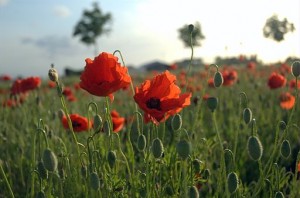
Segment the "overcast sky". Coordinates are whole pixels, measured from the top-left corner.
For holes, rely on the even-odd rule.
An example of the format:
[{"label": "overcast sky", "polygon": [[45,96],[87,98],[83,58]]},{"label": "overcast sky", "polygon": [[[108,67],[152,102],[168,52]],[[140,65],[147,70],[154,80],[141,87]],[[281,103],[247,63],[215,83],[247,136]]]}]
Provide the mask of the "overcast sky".
[{"label": "overcast sky", "polygon": [[[258,58],[266,63],[283,60],[290,56],[300,56],[300,0],[211,0],[207,1],[197,0],[103,0],[97,2],[104,13],[110,12],[113,16],[112,31],[108,36],[104,35],[98,39],[99,53],[103,51],[112,52],[118,49],[122,52],[127,65],[139,66],[154,60],[158,60],[169,63],[190,57],[190,49],[184,47],[183,43],[178,39],[178,29],[185,24],[200,22],[205,39],[202,43],[202,46],[195,49],[195,57],[203,58],[206,62],[213,63],[215,56],[233,56],[241,54],[251,55],[256,53]],[[63,72],[63,67],[67,66],[77,69],[82,69],[85,65],[85,58],[94,58],[94,49],[81,43],[78,38],[72,36],[73,28],[81,17],[83,9],[91,9],[93,0],[0,0],[0,74],[20,75],[27,76],[35,75],[46,76],[51,63],[54,63],[59,72]],[[285,17],[295,25],[296,31],[287,35],[284,41],[280,43],[264,38],[262,30],[267,18],[271,17],[275,13],[281,19]]]}]

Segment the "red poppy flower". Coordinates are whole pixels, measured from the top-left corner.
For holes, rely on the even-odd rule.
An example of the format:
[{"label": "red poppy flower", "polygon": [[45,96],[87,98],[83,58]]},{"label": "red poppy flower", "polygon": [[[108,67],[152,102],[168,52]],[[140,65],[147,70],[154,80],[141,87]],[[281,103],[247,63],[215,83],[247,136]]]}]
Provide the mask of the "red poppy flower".
[{"label": "red poppy flower", "polygon": [[118,132],[123,128],[125,122],[125,118],[121,117],[120,116],[118,112],[114,110],[111,112],[111,116],[113,125],[113,132],[117,133]]},{"label": "red poppy flower", "polygon": [[52,81],[49,80],[48,83],[48,87],[51,88],[52,88],[56,87],[56,83]]},{"label": "red poppy flower", "polygon": [[24,93],[28,91],[33,90],[37,88],[41,85],[41,81],[40,77],[30,77],[23,79],[19,79],[14,82],[11,89],[12,94],[15,94]]},{"label": "red poppy flower", "polygon": [[247,68],[251,70],[252,70],[256,68],[256,63],[252,61],[250,61],[249,63],[248,61]]},{"label": "red poppy flower", "polygon": [[13,107],[17,105],[16,101],[12,99],[8,99],[4,101],[3,100],[2,105],[4,107]]},{"label": "red poppy flower", "polygon": [[180,94],[181,92],[180,88],[175,84],[176,77],[168,71],[154,77],[151,81],[147,80],[139,87],[141,88],[136,87],[135,91],[134,100],[144,112],[144,116],[146,124],[150,119],[153,123],[157,124],[160,122],[165,121],[168,117],[177,113],[181,111],[182,109],[190,104],[191,93]]},{"label": "red poppy flower", "polygon": [[98,96],[110,96],[112,99],[112,94],[118,90],[128,86],[131,82],[131,78],[128,74],[126,67],[122,67],[120,63],[118,63],[118,58],[111,54],[103,52],[93,60],[88,58],[84,61],[86,61],[86,65],[83,72],[80,77],[80,87],[88,92],[93,95]]},{"label": "red poppy flower", "polygon": [[[291,89],[295,89],[296,87],[296,80],[294,79],[292,79],[289,84],[289,86]],[[300,82],[298,79],[297,84],[297,89],[300,89]]]},{"label": "red poppy flower", "polygon": [[178,67],[179,66],[175,63],[174,63],[169,66],[170,70],[176,70]]},{"label": "red poppy flower", "polygon": [[[70,120],[71,118],[72,125],[74,132],[80,132],[88,130],[92,126],[91,121],[88,125],[88,119],[85,117],[81,116],[77,114],[70,114]],[[67,129],[69,129],[68,120],[67,122],[67,117],[64,115],[62,119],[62,123],[64,128]]]},{"label": "red poppy flower", "polygon": [[0,77],[0,81],[9,81],[13,78],[11,76],[7,75],[3,75],[1,76]]},{"label": "red poppy flower", "polygon": [[280,105],[282,109],[286,109],[287,110],[292,109],[295,103],[295,97],[288,92],[284,92],[286,93],[282,93],[280,96]]},{"label": "red poppy flower", "polygon": [[273,72],[270,76],[268,80],[268,86],[272,89],[280,88],[281,87],[285,86],[286,82],[287,81],[285,77],[280,74],[279,74],[275,72]]},{"label": "red poppy flower", "polygon": [[233,85],[236,81],[238,77],[238,75],[236,71],[234,70],[225,70],[222,72],[223,80],[223,86],[229,86]]},{"label": "red poppy flower", "polygon": [[215,88],[214,83],[214,79],[213,78],[209,78],[208,81],[208,87]]}]

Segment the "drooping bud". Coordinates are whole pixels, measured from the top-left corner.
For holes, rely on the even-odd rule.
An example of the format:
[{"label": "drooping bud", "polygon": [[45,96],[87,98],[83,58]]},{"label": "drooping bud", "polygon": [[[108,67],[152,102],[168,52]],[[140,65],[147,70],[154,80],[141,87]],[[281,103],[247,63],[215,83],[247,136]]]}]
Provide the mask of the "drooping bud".
[{"label": "drooping bud", "polygon": [[82,165],[81,168],[81,175],[85,180],[87,177],[87,166],[86,165]]},{"label": "drooping bud", "polygon": [[275,194],[275,198],[284,198],[284,195],[281,191],[277,191]]},{"label": "drooping bud", "polygon": [[190,142],[189,142],[186,140],[181,140],[177,143],[176,148],[176,150],[179,156],[184,160],[190,155],[191,151],[191,146]]},{"label": "drooping bud", "polygon": [[188,192],[188,197],[191,198],[199,198],[199,193],[197,188],[195,187],[197,186],[190,186]]},{"label": "drooping bud", "polygon": [[280,121],[279,126],[279,127],[282,131],[286,129],[286,123],[284,121]]},{"label": "drooping bud", "polygon": [[239,182],[237,174],[234,172],[232,172],[228,174],[227,181],[228,185],[228,189],[231,194],[235,192],[236,192],[236,191],[238,188]]},{"label": "drooping bud", "polygon": [[146,141],[147,143],[145,135],[141,134],[141,136],[140,134],[137,140],[137,147],[139,151],[144,151],[144,150],[146,147]]},{"label": "drooping bud", "polygon": [[164,151],[164,148],[162,143],[160,139],[158,138],[157,138],[153,140],[152,145],[152,152],[155,158],[160,158],[162,155]]},{"label": "drooping bud", "polygon": [[208,180],[211,174],[209,169],[205,169],[203,173],[203,179],[204,179]]},{"label": "drooping bud", "polygon": [[98,190],[100,187],[100,182],[98,174],[96,172],[92,172],[90,175],[90,183],[91,187],[95,190]]},{"label": "drooping bud", "polygon": [[252,118],[252,112],[250,108],[245,108],[243,112],[243,118],[246,124],[249,124],[251,122]]},{"label": "drooping bud", "polygon": [[174,115],[172,119],[171,126],[173,130],[173,131],[177,131],[181,129],[182,125],[182,118],[180,114],[175,114],[177,115]]},{"label": "drooping bud", "polygon": [[57,69],[51,68],[50,68],[48,72],[48,76],[51,81],[56,82],[58,81],[58,74],[56,70]]},{"label": "drooping bud", "polygon": [[290,156],[291,152],[291,148],[290,144],[288,140],[284,140],[281,145],[280,154],[281,152],[281,154],[284,158],[288,158]]},{"label": "drooping bud", "polygon": [[58,161],[57,163],[57,158],[54,152],[53,152],[48,148],[46,149],[45,149],[43,153],[42,160],[46,169],[49,171],[53,172],[54,171],[57,169]]},{"label": "drooping bud", "polygon": [[101,116],[97,114],[97,115],[94,116],[93,128],[95,132],[96,133],[100,132],[103,122]]},{"label": "drooping bud", "polygon": [[213,113],[214,111],[217,107],[218,103],[218,98],[214,97],[209,97],[207,100],[207,104],[209,108]]},{"label": "drooping bud", "polygon": [[49,178],[48,177],[48,172],[44,165],[45,164],[41,161],[39,161],[37,165],[37,170],[39,174],[40,178],[45,179]]},{"label": "drooping bud", "polygon": [[220,87],[223,83],[223,77],[221,73],[222,72],[217,71],[214,75],[214,86],[216,87]]},{"label": "drooping bud", "polygon": [[300,76],[300,61],[296,61],[292,63],[291,70],[292,75],[297,78],[298,77]]},{"label": "drooping bud", "polygon": [[203,163],[202,161],[198,159],[194,159],[192,163],[193,165],[193,169],[195,173],[199,173],[201,171]]},{"label": "drooping bud", "polygon": [[103,124],[103,130],[105,134],[109,135],[110,133],[110,126],[108,121],[106,120]]},{"label": "drooping bud", "polygon": [[247,143],[248,153],[251,159],[255,161],[257,161],[261,159],[263,152],[263,148],[261,143],[258,137],[254,136],[250,136]]},{"label": "drooping bud", "polygon": [[108,162],[111,169],[114,167],[116,160],[116,155],[115,151],[109,151],[107,157]]},{"label": "drooping bud", "polygon": [[165,192],[167,196],[173,196],[174,195],[174,191],[172,187],[169,185],[167,187],[166,185]]}]

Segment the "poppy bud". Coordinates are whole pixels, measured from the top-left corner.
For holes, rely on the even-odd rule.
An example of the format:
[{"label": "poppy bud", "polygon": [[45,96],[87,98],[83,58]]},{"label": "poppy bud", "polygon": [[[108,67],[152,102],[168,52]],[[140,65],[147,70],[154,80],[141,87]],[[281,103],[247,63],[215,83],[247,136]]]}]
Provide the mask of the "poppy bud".
[{"label": "poppy bud", "polygon": [[174,191],[172,187],[169,185],[165,188],[165,191],[166,195],[171,196],[175,195],[174,194]]},{"label": "poppy bud", "polygon": [[224,154],[226,169],[229,170],[229,169],[233,163],[233,153],[230,149],[226,149],[224,150]]},{"label": "poppy bud", "polygon": [[209,108],[213,113],[216,108],[218,104],[218,98],[214,97],[209,97],[207,100],[207,104]]},{"label": "poppy bud", "polygon": [[137,140],[137,147],[139,151],[144,151],[144,150],[146,147],[146,139],[145,135],[141,134],[141,136],[140,134]]},{"label": "poppy bud", "polygon": [[285,158],[288,158],[289,157],[291,153],[291,149],[290,144],[288,140],[284,140],[281,145],[281,149],[280,151],[281,155]]},{"label": "poppy bud", "polygon": [[300,76],[300,61],[296,61],[292,63],[291,70],[292,75],[297,78],[298,77]]},{"label": "poppy bud", "polygon": [[58,165],[57,158],[54,152],[53,152],[48,148],[46,149],[45,149],[43,153],[42,160],[46,169],[49,171],[53,172],[54,171],[57,169],[57,163]]},{"label": "poppy bud", "polygon": [[101,129],[102,124],[102,122],[103,124],[102,119],[100,115],[95,115],[94,117],[93,128],[96,133],[100,131]]},{"label": "poppy bud", "polygon": [[36,196],[36,198],[45,198],[46,197],[43,191],[39,191]]},{"label": "poppy bud", "polygon": [[171,126],[173,130],[173,131],[177,131],[181,129],[182,123],[182,118],[180,114],[177,114],[173,116]]},{"label": "poppy bud", "polygon": [[223,77],[221,73],[222,72],[217,71],[214,75],[214,86],[216,87],[220,87],[223,83],[224,79],[223,81]]},{"label": "poppy bud", "polygon": [[245,108],[243,112],[243,118],[246,124],[249,124],[252,119],[252,112],[250,108]]},{"label": "poppy bud", "polygon": [[50,68],[52,69],[49,69],[48,74],[48,76],[51,81],[56,82],[58,81],[58,73],[57,72],[54,68]]},{"label": "poppy bud", "polygon": [[97,173],[96,172],[92,172],[90,175],[90,183],[91,187],[95,190],[98,190],[100,187],[100,181]]},{"label": "poppy bud", "polygon": [[81,175],[84,179],[87,178],[87,167],[84,165],[82,165],[81,168]]},{"label": "poppy bud", "polygon": [[107,157],[108,162],[111,169],[114,167],[116,160],[116,155],[115,151],[109,151]]},{"label": "poppy bud", "polygon": [[211,174],[209,169],[205,169],[203,173],[203,179],[204,179],[208,180]]},{"label": "poppy bud", "polygon": [[180,140],[177,144],[176,149],[179,156],[184,160],[190,155],[191,151],[191,144],[186,140]]},{"label": "poppy bud", "polygon": [[152,145],[152,152],[155,158],[160,158],[162,155],[164,151],[164,148],[162,143],[160,139],[158,138],[157,138],[153,140]]},{"label": "poppy bud", "polygon": [[279,191],[275,193],[275,198],[284,198],[284,196],[282,192]]},{"label": "poppy bud", "polygon": [[193,166],[193,169],[195,173],[199,173],[201,171],[203,162],[202,161],[198,159],[194,159],[192,162]]},{"label": "poppy bud", "polygon": [[281,130],[285,130],[286,128],[286,123],[284,121],[280,121],[279,126],[279,127]]},{"label": "poppy bud", "polygon": [[190,186],[188,192],[188,197],[191,198],[199,198],[199,194],[198,189],[194,186]]},{"label": "poppy bud", "polygon": [[258,137],[254,136],[250,136],[252,137],[249,137],[247,144],[248,152],[249,155],[252,160],[256,161],[260,160],[260,159],[262,156],[263,152],[263,148],[261,143]]},{"label": "poppy bud", "polygon": [[48,173],[45,167],[43,162],[41,161],[39,161],[37,166],[37,170],[39,174],[40,178],[45,179],[49,178],[48,177]]},{"label": "poppy bud", "polygon": [[194,26],[195,25],[192,24],[188,25],[189,34],[190,32],[191,34],[194,30]]},{"label": "poppy bud", "polygon": [[110,129],[109,122],[106,120],[103,125],[103,129],[104,133],[109,134],[110,134]]},{"label": "poppy bud", "polygon": [[237,174],[233,172],[232,172],[228,174],[227,181],[228,185],[228,189],[231,194],[235,192],[236,192],[236,191],[238,188],[239,182]]}]

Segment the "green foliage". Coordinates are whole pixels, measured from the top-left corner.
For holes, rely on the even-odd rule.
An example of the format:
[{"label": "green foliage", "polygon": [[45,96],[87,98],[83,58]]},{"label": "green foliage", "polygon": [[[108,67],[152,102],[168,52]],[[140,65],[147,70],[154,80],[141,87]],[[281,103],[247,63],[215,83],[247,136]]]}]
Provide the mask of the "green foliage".
[{"label": "green foliage", "polygon": [[[191,40],[193,46],[201,46],[201,40],[204,40],[205,38],[205,36],[203,35],[201,27],[199,22],[196,22],[193,29],[190,25],[186,24],[182,27],[178,29],[179,35],[180,40],[182,40],[184,44],[185,47],[187,47],[191,46]],[[192,33],[191,31],[192,29]]]}]

